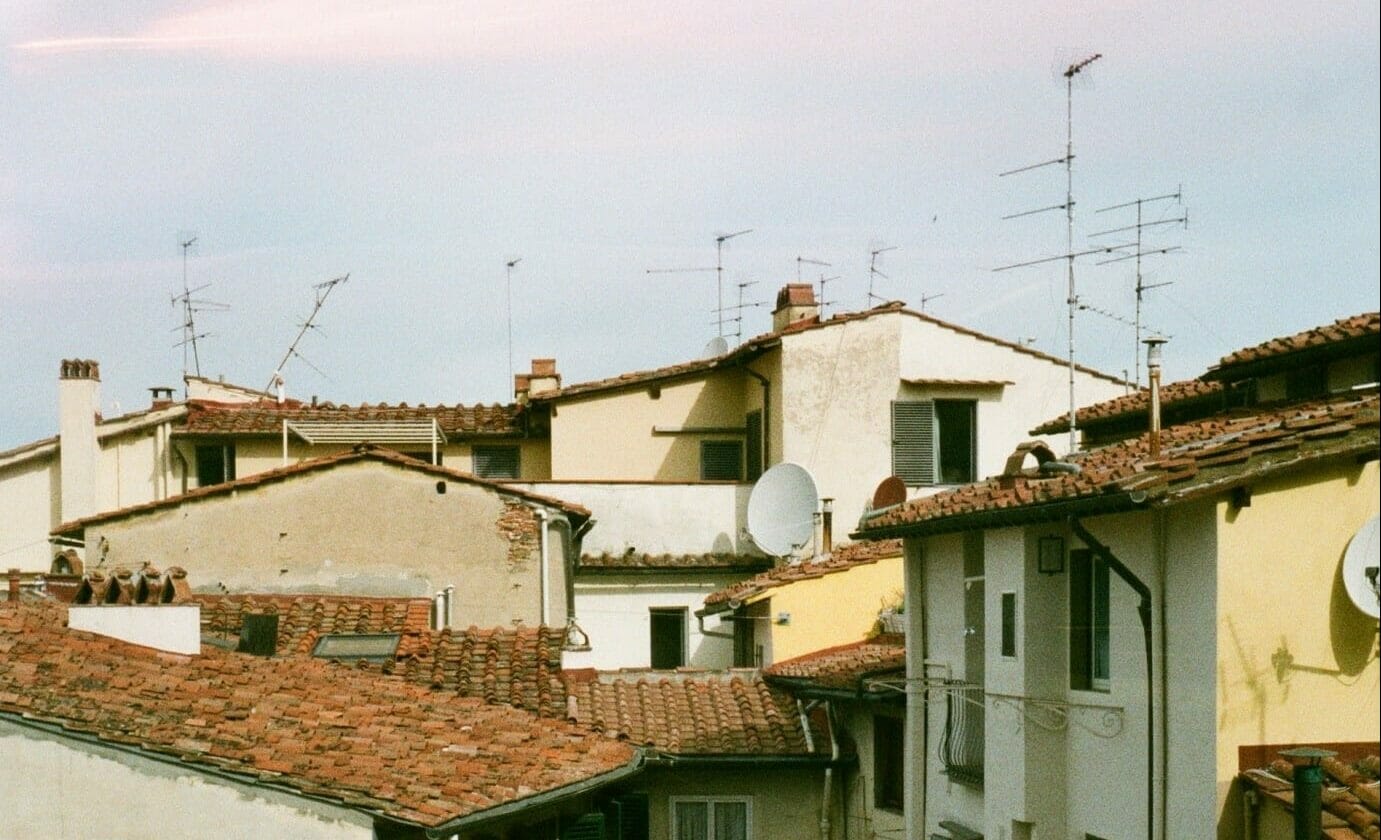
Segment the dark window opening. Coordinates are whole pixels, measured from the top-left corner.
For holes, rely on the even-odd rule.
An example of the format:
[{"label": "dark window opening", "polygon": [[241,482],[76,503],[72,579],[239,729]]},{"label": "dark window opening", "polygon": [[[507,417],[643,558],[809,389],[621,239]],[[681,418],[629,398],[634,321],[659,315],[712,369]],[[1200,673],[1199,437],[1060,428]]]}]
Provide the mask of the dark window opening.
[{"label": "dark window opening", "polygon": [[199,487],[206,487],[235,480],[235,444],[206,444],[195,446],[197,482]]},{"label": "dark window opening", "polygon": [[938,431],[939,481],[943,484],[960,484],[975,481],[976,442],[975,429],[976,403],[972,401],[938,400],[934,403]]},{"label": "dark window opening", "polygon": [[967,483],[976,480],[976,402],[971,400],[927,400],[923,401],[897,401],[892,404],[892,450],[893,472],[911,486]]},{"label": "dark window opening", "polygon": [[520,467],[519,447],[515,446],[474,446],[473,451],[473,472],[479,477],[491,479],[519,479]]},{"label": "dark window opening", "polygon": [[650,608],[650,648],[651,668],[656,669],[671,669],[685,666],[686,660],[687,608]]},{"label": "dark window opening", "polygon": [[904,805],[904,741],[904,718],[877,715],[873,719],[873,759],[874,795],[876,807],[902,812]]},{"label": "dark window opening", "polygon": [[743,444],[738,441],[701,441],[701,480],[713,480],[742,481],[743,463]]},{"label": "dark window opening", "polygon": [[747,608],[741,608],[735,612],[733,624],[734,667],[741,668],[761,667],[763,648],[757,644],[754,619],[749,615]]},{"label": "dark window opening", "polygon": [[1108,563],[1086,549],[1070,551],[1070,687],[1077,690],[1108,691],[1110,677],[1110,583]]},{"label": "dark window opening", "polygon": [[1003,592],[1001,596],[1001,655],[1005,657],[1016,657],[1016,592]]},{"label": "dark window opening", "polygon": [[752,411],[747,414],[745,423],[746,431],[746,463],[747,471],[746,480],[751,482],[756,480],[762,475],[764,462],[762,411]]},{"label": "dark window opening", "polygon": [[1328,390],[1327,383],[1327,367],[1322,364],[1318,364],[1289,370],[1286,374],[1285,390],[1287,399],[1292,400],[1305,399],[1327,395]]}]

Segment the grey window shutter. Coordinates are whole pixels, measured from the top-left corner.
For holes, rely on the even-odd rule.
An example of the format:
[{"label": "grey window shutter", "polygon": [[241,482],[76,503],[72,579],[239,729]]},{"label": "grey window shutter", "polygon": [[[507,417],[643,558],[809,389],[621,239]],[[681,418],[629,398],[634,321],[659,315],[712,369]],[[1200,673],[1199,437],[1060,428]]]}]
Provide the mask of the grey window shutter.
[{"label": "grey window shutter", "polygon": [[936,481],[936,430],[934,406],[933,401],[893,401],[892,406],[892,451],[893,473],[901,478],[908,486],[933,485]]}]

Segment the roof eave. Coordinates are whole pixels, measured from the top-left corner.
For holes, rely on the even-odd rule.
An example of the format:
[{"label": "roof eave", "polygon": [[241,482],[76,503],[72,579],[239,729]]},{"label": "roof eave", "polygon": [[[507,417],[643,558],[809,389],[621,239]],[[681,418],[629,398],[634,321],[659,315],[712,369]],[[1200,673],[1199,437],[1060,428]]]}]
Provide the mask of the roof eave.
[{"label": "roof eave", "polygon": [[897,537],[922,537],[999,527],[1006,527],[1058,521],[1070,516],[1100,515],[1141,510],[1149,506],[1149,497],[1146,493],[1133,491],[1084,496],[1042,504],[985,510],[930,519],[917,522],[858,529],[850,535],[856,539],[877,539]]}]

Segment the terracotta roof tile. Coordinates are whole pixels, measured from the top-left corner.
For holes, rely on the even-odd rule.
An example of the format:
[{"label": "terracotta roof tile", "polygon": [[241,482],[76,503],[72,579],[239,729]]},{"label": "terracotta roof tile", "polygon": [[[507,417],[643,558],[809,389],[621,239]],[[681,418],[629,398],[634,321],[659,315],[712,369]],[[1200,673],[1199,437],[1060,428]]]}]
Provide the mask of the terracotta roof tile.
[{"label": "terracotta roof tile", "polygon": [[900,556],[902,549],[901,539],[859,541],[842,546],[830,554],[816,560],[778,566],[753,577],[712,593],[704,599],[706,606],[727,605],[731,600],[740,602],[758,595],[765,591],[801,580],[812,579],[847,571],[860,566],[872,564],[886,558]]},{"label": "terracotta roof tile", "polygon": [[1312,348],[1370,337],[1381,338],[1381,312],[1368,312],[1340,319],[1330,324],[1315,327],[1293,335],[1273,339],[1254,346],[1238,350],[1225,356],[1203,376],[1207,379],[1233,379],[1233,368],[1268,360],[1272,360]]},{"label": "terracotta roof tile", "polygon": [[[566,675],[570,720],[631,743],[674,755],[812,755],[794,701],[784,692],[771,688],[754,672],[649,672],[639,675],[628,672],[604,673],[568,671]],[[817,755],[823,744],[829,744],[821,721],[810,720]]]},{"label": "terracotta roof tile", "polygon": [[[1077,409],[1075,414],[1077,427],[1084,428],[1136,415],[1146,416],[1149,411],[1150,397],[1149,389],[1141,389],[1133,393]],[[1194,403],[1213,404],[1220,399],[1225,389],[1221,382],[1206,382],[1195,379],[1166,384],[1161,387],[1161,403],[1163,412],[1176,406]],[[1067,430],[1069,425],[1068,412],[1044,423],[1029,431],[1033,435],[1056,434]]]},{"label": "terracotta roof tile", "polygon": [[905,637],[900,634],[882,634],[873,638],[822,650],[774,664],[763,673],[769,684],[791,685],[796,684],[828,689],[864,692],[870,690],[865,678],[889,673],[904,672],[906,664]]},{"label": "terracotta roof tile", "polygon": [[605,553],[594,555],[582,555],[578,570],[614,571],[631,570],[756,570],[772,565],[772,558],[761,555],[722,553],[690,554],[662,554],[656,555],[633,552],[619,554]]},{"label": "terracotta roof tile", "polygon": [[915,500],[866,518],[859,530],[860,535],[884,536],[963,529],[965,517],[982,514],[1009,523],[1042,520],[1042,506],[1079,500],[1104,511],[1154,504],[1165,505],[1228,489],[1257,476],[1320,459],[1375,453],[1378,447],[1378,399],[1375,391],[1283,407],[1235,411],[1163,429],[1161,457],[1151,459],[1148,435],[1068,456],[1067,461],[1078,468],[1077,473],[1024,470]]},{"label": "terracotta roof tile", "polygon": [[[1325,773],[1322,822],[1325,837],[1335,840],[1381,840],[1381,805],[1378,801],[1377,771],[1378,757],[1373,754],[1352,765],[1329,757],[1321,762]],[[1287,812],[1293,812],[1293,767],[1283,759],[1276,759],[1269,767],[1250,769],[1240,775],[1241,782],[1252,786],[1263,795],[1280,803]]]},{"label": "terracotta roof tile", "polygon": [[382,676],[372,671],[299,658],[263,658],[206,648],[200,657],[177,656],[66,628],[64,606],[0,605],[0,713],[180,760],[190,767],[212,769],[335,800],[351,807],[428,827],[632,766],[635,754],[628,744],[589,734],[567,723]]},{"label": "terracotta roof tile", "polygon": [[469,473],[424,462],[387,448],[364,444],[347,451],[307,460],[222,483],[196,489],[161,500],[129,506],[63,523],[51,532],[55,535],[74,533],[92,524],[180,505],[186,502],[232,493],[239,490],[292,478],[308,473],[354,462],[369,460],[391,464],[446,479],[487,486],[504,495],[515,496],[561,510],[582,519],[590,516],[589,510],[579,505],[517,488],[505,483],[482,478]]},{"label": "terracotta roof tile", "polygon": [[191,399],[187,404],[187,418],[179,433],[195,435],[281,434],[284,421],[295,422],[311,421],[368,422],[436,421],[446,436],[493,435],[521,435],[523,431],[522,407],[515,404],[433,406],[400,404],[362,404],[354,406],[325,403],[312,406],[293,401],[280,405],[272,401],[240,404]]}]

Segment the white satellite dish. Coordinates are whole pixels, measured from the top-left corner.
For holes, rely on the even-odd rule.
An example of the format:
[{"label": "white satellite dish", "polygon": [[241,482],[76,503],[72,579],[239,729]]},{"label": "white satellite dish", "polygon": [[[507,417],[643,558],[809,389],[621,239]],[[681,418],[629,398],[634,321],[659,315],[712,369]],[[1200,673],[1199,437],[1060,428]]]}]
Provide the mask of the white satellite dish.
[{"label": "white satellite dish", "polygon": [[701,358],[708,359],[715,358],[728,352],[729,348],[727,340],[721,336],[717,336],[709,341],[703,349]]},{"label": "white satellite dish", "polygon": [[1342,572],[1344,587],[1353,604],[1365,614],[1374,619],[1381,618],[1381,596],[1378,589],[1378,569],[1381,565],[1381,536],[1379,532],[1381,517],[1373,516],[1363,524],[1353,536],[1344,554]]},{"label": "white satellite dish", "polygon": [[750,495],[747,511],[748,532],[757,546],[767,554],[778,557],[788,556],[811,540],[814,535],[815,523],[814,516],[820,503],[814,478],[803,466],[785,461],[769,469],[759,478]]}]

